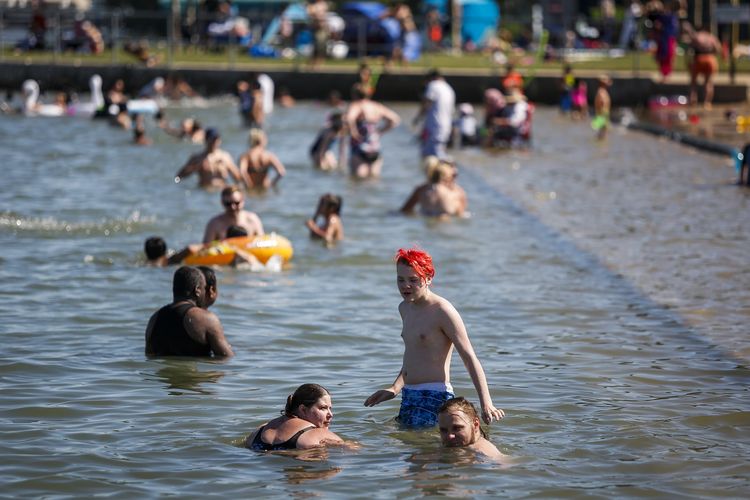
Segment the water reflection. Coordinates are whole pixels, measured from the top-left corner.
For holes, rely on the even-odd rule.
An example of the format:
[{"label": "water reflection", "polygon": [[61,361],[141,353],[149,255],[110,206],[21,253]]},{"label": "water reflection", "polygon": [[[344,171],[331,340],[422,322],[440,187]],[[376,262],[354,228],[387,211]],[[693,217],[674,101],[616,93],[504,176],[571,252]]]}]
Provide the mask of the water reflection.
[{"label": "water reflection", "polygon": [[[303,465],[296,465],[284,467],[284,472],[287,482],[292,485],[297,485],[312,481],[332,478],[342,471],[341,467],[322,464],[318,466],[313,466],[307,464]],[[307,491],[303,495],[308,496]]]},{"label": "water reflection", "polygon": [[190,359],[171,358],[158,361],[164,365],[156,371],[154,375],[158,381],[165,383],[170,395],[182,395],[186,393],[213,394],[213,389],[209,387],[201,387],[205,384],[214,384],[220,380],[225,375],[223,371],[214,370],[204,371],[200,371],[198,362]]}]

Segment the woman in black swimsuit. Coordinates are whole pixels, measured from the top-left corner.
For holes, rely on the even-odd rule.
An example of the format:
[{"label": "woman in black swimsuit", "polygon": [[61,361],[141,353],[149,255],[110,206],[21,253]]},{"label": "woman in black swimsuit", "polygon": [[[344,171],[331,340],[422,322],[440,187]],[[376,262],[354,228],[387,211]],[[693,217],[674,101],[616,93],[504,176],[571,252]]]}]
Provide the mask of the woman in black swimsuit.
[{"label": "woman in black swimsuit", "polygon": [[316,384],[302,384],[293,394],[288,396],[286,405],[281,416],[268,422],[260,427],[245,440],[246,447],[258,451],[269,451],[313,448],[330,444],[337,445],[345,445],[344,441],[328,429],[333,418],[331,398],[329,392],[321,386]]}]

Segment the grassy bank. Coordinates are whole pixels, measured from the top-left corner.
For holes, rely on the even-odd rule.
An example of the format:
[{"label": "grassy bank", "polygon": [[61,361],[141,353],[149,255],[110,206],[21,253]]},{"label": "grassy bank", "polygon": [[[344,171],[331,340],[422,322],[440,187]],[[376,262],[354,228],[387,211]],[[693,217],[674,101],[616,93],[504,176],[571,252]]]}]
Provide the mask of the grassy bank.
[{"label": "grassy bank", "polygon": [[[216,52],[190,50],[176,51],[170,55],[165,48],[150,52],[157,59],[157,68],[204,67],[247,69],[260,68],[303,69],[308,66],[307,59],[300,58],[292,59],[250,58],[246,53],[228,49]],[[14,53],[7,50],[0,55],[0,62],[35,64],[61,64],[142,65],[134,57],[123,51],[107,51],[98,55],[68,53],[40,52]],[[394,72],[419,72],[435,66],[448,71],[486,72],[501,73],[504,69],[492,61],[491,56],[483,54],[462,54],[458,55],[425,53],[419,61],[406,65],[394,65],[389,69]],[[617,58],[604,58],[570,63],[575,70],[630,73],[645,72],[656,72],[658,68],[650,54],[633,52]],[[517,67],[524,72],[552,73],[561,71],[562,62],[556,61],[536,61],[532,55],[517,59]],[[359,64],[357,59],[328,60],[322,65],[322,70],[353,69]],[[750,73],[750,60],[739,60],[736,65],[737,73]],[[677,56],[674,67],[677,72],[684,71],[686,67],[683,56]],[[720,72],[726,74],[729,70],[728,61],[720,61]],[[372,65],[383,64],[379,59],[369,59]]]}]

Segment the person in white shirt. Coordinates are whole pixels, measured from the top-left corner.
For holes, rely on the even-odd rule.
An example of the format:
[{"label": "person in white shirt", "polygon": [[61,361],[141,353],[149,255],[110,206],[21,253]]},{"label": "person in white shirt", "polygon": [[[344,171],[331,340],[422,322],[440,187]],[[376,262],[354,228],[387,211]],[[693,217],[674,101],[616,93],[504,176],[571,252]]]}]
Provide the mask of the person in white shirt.
[{"label": "person in white shirt", "polygon": [[453,115],[455,104],[455,93],[436,68],[428,73],[428,81],[419,112],[412,122],[415,127],[420,121],[424,120],[421,138],[422,143],[421,152],[422,158],[429,156],[446,157],[445,147],[449,139],[452,127]]},{"label": "person in white shirt", "polygon": [[461,147],[476,145],[478,144],[477,127],[477,121],[474,115],[474,109],[472,105],[468,103],[462,103],[458,108],[458,117],[456,121],[456,127]]}]

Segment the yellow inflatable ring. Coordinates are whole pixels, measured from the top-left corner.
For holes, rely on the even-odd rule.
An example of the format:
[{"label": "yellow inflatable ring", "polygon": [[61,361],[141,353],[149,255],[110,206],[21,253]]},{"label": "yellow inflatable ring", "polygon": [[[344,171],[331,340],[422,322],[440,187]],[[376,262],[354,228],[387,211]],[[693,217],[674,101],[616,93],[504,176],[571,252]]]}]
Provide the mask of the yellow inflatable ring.
[{"label": "yellow inflatable ring", "polygon": [[264,264],[274,255],[279,255],[285,264],[293,257],[293,248],[290,241],[283,236],[272,233],[261,236],[253,237],[241,237],[229,238],[211,245],[197,253],[186,257],[184,261],[185,265],[228,265],[232,263],[238,250],[251,254]]}]

